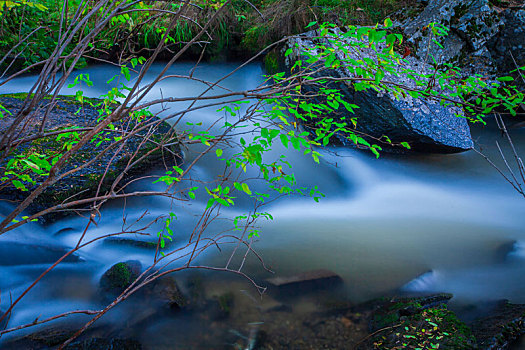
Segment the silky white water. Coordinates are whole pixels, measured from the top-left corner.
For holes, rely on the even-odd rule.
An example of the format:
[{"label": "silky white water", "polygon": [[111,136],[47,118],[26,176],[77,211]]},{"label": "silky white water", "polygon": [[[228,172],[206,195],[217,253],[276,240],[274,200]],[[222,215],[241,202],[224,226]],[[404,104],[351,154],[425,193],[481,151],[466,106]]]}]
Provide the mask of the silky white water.
[{"label": "silky white water", "polygon": [[[270,204],[265,210],[273,215],[274,221],[260,221],[260,238],[254,246],[277,275],[288,275],[313,269],[326,268],[338,273],[344,279],[346,297],[356,302],[396,292],[448,292],[454,294],[456,302],[466,303],[502,299],[525,304],[525,200],[487,162],[474,152],[448,155],[383,155],[378,159],[366,152],[352,149],[332,149],[324,151],[320,166],[310,158],[275,144],[272,154],[285,154],[291,162],[300,186],[318,186],[327,196],[318,203],[308,198],[283,198]],[[99,243],[81,250],[79,254],[83,261],[61,264],[33,290],[15,310],[10,322],[12,326],[73,309],[96,307],[97,284],[102,273],[115,262],[136,259],[146,265],[151,264],[153,252],[144,249]],[[73,216],[44,227],[33,222],[0,237],[0,245],[18,242],[48,246],[74,247],[87,220]],[[131,222],[148,210],[150,217],[175,211],[179,220],[173,225],[176,244],[185,240],[207,198],[200,195],[190,206],[172,206],[170,201],[162,198],[137,198],[126,203],[127,221]],[[9,306],[8,292],[15,299],[52,261],[39,259],[30,252],[15,250],[7,254],[29,254],[21,265],[9,265],[0,257],[0,310]],[[202,83],[180,79],[163,81],[146,98],[193,96],[207,88]],[[477,145],[501,166],[494,141],[505,142],[490,120],[487,126],[472,125],[472,133]],[[259,64],[251,64],[226,80],[222,85],[233,90],[244,90],[261,85],[263,72]],[[88,231],[87,238],[121,230],[122,208],[120,202],[105,207],[99,224]],[[103,65],[86,69],[94,83],[93,87],[82,86],[86,96],[97,97],[109,89],[105,81],[119,72],[118,68]],[[211,179],[224,168],[224,163],[213,155],[203,158],[191,175],[202,180]],[[235,68],[236,64],[216,64],[200,64],[194,73],[197,78],[214,81]],[[0,87],[0,93],[27,92],[35,77],[26,76]],[[198,260],[209,265],[223,266],[230,250],[211,250]],[[255,259],[249,259],[245,270],[262,284],[270,276]],[[210,108],[190,114],[195,121],[209,122],[224,114]],[[250,210],[249,200],[239,200],[236,207],[222,211],[224,216],[233,217]],[[525,151],[525,129],[512,129],[511,134],[518,149]],[[179,63],[170,70],[169,74],[188,74],[193,67],[192,63]],[[199,146],[192,146],[184,152],[186,160],[192,160],[199,151]],[[209,228],[217,231],[232,227],[230,221],[221,221]],[[146,81],[162,68],[160,64],[154,66]],[[152,188],[159,185],[141,182],[137,187]],[[265,190],[264,185],[253,183],[252,190]],[[171,104],[171,112],[188,104]],[[9,207],[2,203],[0,211],[8,211]],[[154,236],[160,223],[150,230]],[[68,94],[75,90],[64,89],[61,93]],[[229,155],[236,150],[225,150]],[[221,93],[217,87],[212,93]]]}]

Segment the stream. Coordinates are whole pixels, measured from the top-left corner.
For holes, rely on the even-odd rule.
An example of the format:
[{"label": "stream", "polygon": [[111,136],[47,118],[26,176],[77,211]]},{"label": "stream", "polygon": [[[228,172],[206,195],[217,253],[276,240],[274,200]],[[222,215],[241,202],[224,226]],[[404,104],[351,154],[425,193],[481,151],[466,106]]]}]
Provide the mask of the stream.
[{"label": "stream", "polygon": [[[260,220],[260,238],[254,246],[277,276],[287,276],[315,269],[328,269],[342,277],[344,284],[337,294],[354,303],[397,292],[416,293],[446,292],[455,295],[450,305],[460,310],[467,306],[506,298],[514,303],[525,303],[525,200],[480,156],[473,151],[447,155],[412,154],[404,155],[382,154],[378,160],[370,153],[352,149],[334,148],[324,152],[320,165],[315,164],[310,157],[276,145],[272,154],[285,154],[292,164],[299,186],[318,186],[326,196],[317,203],[310,198],[293,197],[276,200],[264,208],[275,217],[273,221]],[[236,315],[231,321],[230,332],[222,339],[210,330],[215,324],[184,314],[174,317],[159,317],[138,329],[128,325],[126,319],[140,301],[129,300],[107,314],[96,326],[106,325],[122,336],[135,335],[147,349],[182,348],[198,345],[207,348],[217,344],[230,344],[229,338],[247,336],[248,330],[241,325],[273,321],[261,319],[255,304],[268,302],[259,298],[255,289],[244,279],[227,273],[202,271],[198,275],[206,282],[206,294],[217,295],[230,291],[236,294]],[[62,263],[27,295],[14,311],[9,324],[14,326],[74,309],[101,307],[97,301],[98,282],[103,273],[117,261],[138,260],[145,266],[151,265],[154,251],[137,247],[100,242],[81,250],[78,254],[82,261]],[[55,258],[52,252],[27,249],[27,245],[73,248],[82,232],[86,219],[71,216],[44,227],[33,222],[2,236],[0,240],[0,309],[6,310],[11,299],[18,296]],[[147,208],[151,218],[172,211],[176,213],[174,244],[182,243],[197,220],[196,216],[206,204],[206,196],[198,196],[190,206],[175,206],[167,199],[138,198],[125,203],[128,222],[140,217]],[[472,136],[479,148],[499,165],[503,166],[495,144],[496,139],[508,149],[495,124],[488,119],[487,125],[471,125]],[[191,96],[202,92],[205,87],[199,82],[177,79],[162,82],[145,99],[152,99],[161,96]],[[247,90],[263,83],[261,64],[251,64],[225,81],[223,85],[231,90]],[[104,208],[99,224],[88,231],[88,237],[119,231],[122,225],[122,203],[113,203]],[[82,87],[86,96],[97,97],[108,90],[105,80],[120,71],[117,67],[102,65],[85,69],[94,83],[93,87]],[[238,66],[233,63],[204,63],[195,70],[195,77],[215,81]],[[202,180],[211,179],[224,168],[224,163],[212,155],[199,162],[192,175]],[[316,293],[294,298],[292,318],[316,308]],[[204,264],[223,267],[231,250],[210,249],[198,259]],[[25,76],[0,87],[0,93],[25,92],[35,80],[35,76]],[[260,283],[274,275],[263,269],[258,259],[249,258],[244,269]],[[235,207],[223,211],[223,216],[232,217],[249,211],[251,202],[240,200]],[[217,117],[216,107],[193,112],[191,117],[208,123]],[[525,127],[510,131],[517,149],[525,151]],[[174,64],[168,74],[187,74],[193,67],[193,63]],[[185,153],[185,160],[192,160],[199,152],[200,146],[191,146]],[[220,221],[209,228],[218,231],[231,227],[231,222]],[[146,79],[152,79],[162,68],[161,64],[153,66]],[[175,278],[186,281],[196,277],[185,271]],[[0,214],[8,213],[10,206],[0,202]],[[143,182],[135,186],[153,188],[158,185]],[[161,223],[150,228],[155,238]],[[65,88],[61,93],[72,94],[75,90]],[[252,190],[265,190],[254,183]],[[171,105],[174,110],[183,106]],[[79,322],[88,318],[76,317]]]}]

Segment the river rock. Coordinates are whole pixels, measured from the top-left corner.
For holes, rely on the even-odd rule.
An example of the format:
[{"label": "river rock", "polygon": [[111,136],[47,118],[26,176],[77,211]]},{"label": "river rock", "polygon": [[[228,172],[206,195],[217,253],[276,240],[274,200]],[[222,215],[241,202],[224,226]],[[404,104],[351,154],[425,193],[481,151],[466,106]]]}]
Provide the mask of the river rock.
[{"label": "river rock", "polygon": [[147,285],[144,289],[143,293],[151,299],[153,303],[160,304],[172,310],[179,310],[187,304],[187,301],[178,284],[174,277],[170,276],[164,276]]},{"label": "river rock", "polygon": [[[138,136],[130,137],[115,158],[115,150],[107,152],[95,163],[59,181],[47,189],[32,202],[26,210],[31,213],[35,213],[68,200],[74,195],[75,200],[93,197],[97,192],[100,180],[104,178],[99,195],[107,194],[112,183],[122,173],[132,156],[136,153],[136,159],[140,158],[157,146],[155,142],[161,142],[164,136],[169,134],[171,127],[167,122],[161,122],[154,129],[150,130],[153,142],[147,142],[142,145],[143,138]],[[96,125],[99,114],[97,104],[102,103],[100,99],[85,99],[84,104],[80,104],[71,96],[59,96],[55,107],[47,117],[45,127],[46,132],[74,126],[81,127],[90,127]],[[150,171],[156,167],[169,166],[179,163],[182,158],[182,153],[173,136],[169,143],[174,145],[163,151],[158,150],[151,153],[126,172],[120,183],[121,185]],[[68,162],[61,172],[66,172],[75,168],[94,158],[103,149],[109,145],[115,137],[122,137],[122,123],[115,123],[115,130],[107,133],[105,139],[98,142],[89,142],[83,146],[79,150]],[[23,155],[26,150],[32,149],[42,154],[59,153],[62,149],[65,141],[49,136],[21,145],[14,151],[14,155]],[[21,201],[45,180],[46,176],[33,175],[34,184],[27,181],[23,183],[28,191],[21,191],[11,185],[2,187],[0,191],[0,200]],[[28,94],[9,94],[0,96],[0,103],[14,116],[23,106],[23,101]],[[25,137],[36,134],[42,122],[42,116],[36,115],[28,122],[30,126],[23,130],[19,130],[19,137]],[[49,222],[74,211],[60,211],[44,216],[40,222]],[[7,115],[0,124],[0,133],[10,126],[15,118]],[[9,158],[0,167],[0,174],[3,174],[4,167]],[[158,121],[157,117],[151,116],[149,121]],[[48,102],[45,98],[41,103],[40,108]]]},{"label": "river rock", "polygon": [[[68,249],[66,248],[46,246],[5,241],[0,243],[0,266],[28,265],[35,264],[47,264],[55,262],[67,253]],[[72,254],[63,260],[63,262],[77,262],[81,261],[80,256]]]},{"label": "river rock", "polygon": [[99,289],[105,298],[110,298],[118,296],[120,294],[136,280],[142,271],[142,266],[140,262],[136,260],[130,260],[125,262],[121,262],[114,265],[103,274],[100,280]]},{"label": "river rock", "polygon": [[381,349],[408,349],[416,348],[429,349],[433,348],[446,349],[477,349],[476,341],[470,329],[451,311],[445,307],[452,294],[440,294],[429,296],[409,298],[384,298],[370,303],[369,305],[375,305],[375,311],[371,314],[370,327],[370,335],[356,349],[367,349],[376,348],[375,344],[380,344]]},{"label": "river rock", "polygon": [[271,291],[274,291],[281,295],[293,295],[299,293],[303,294],[313,290],[326,289],[330,289],[341,285],[343,281],[341,277],[332,271],[321,269],[309,271],[290,276],[280,276],[272,278],[266,280],[269,284]]},{"label": "river rock", "polygon": [[[326,87],[335,88],[342,92],[344,100],[359,106],[354,112],[357,119],[357,130],[379,139],[384,135],[388,136],[393,142],[408,142],[413,150],[426,152],[449,153],[470,150],[473,146],[469,127],[461,109],[453,107],[446,107],[435,101],[417,99],[408,95],[397,98],[391,93],[378,92],[370,90],[356,91],[351,84],[339,83],[328,83]],[[325,45],[333,48],[338,59],[342,62],[352,59],[360,61],[366,58],[378,61],[377,51],[365,46],[347,53],[342,52],[326,39],[318,39],[317,31],[311,31],[293,38],[289,42],[287,47],[292,48],[292,54],[285,59],[285,66],[289,72],[295,61],[308,59],[304,54],[304,50],[311,50],[315,53],[315,44]],[[400,72],[406,69],[431,76],[433,71],[431,67],[419,59],[409,56],[403,64],[396,67]],[[356,72],[351,72],[348,68],[343,67],[336,69],[325,69],[314,76],[324,76],[328,75],[335,78],[360,78]],[[405,76],[386,72],[384,80],[412,88],[417,88],[415,81]],[[342,30],[334,29],[332,38],[344,42],[351,39],[344,38]],[[333,117],[338,118],[347,117],[349,112],[341,105]]]},{"label": "river rock", "polygon": [[[138,239],[127,238],[117,237],[111,237],[104,239],[103,245],[116,246],[131,247],[136,248],[140,248],[154,250],[157,248],[159,241],[146,241]],[[167,245],[172,241],[168,241]]]},{"label": "river rock", "polygon": [[472,330],[477,340],[479,348],[483,350],[503,349],[507,349],[508,345],[517,339],[525,333],[525,305],[513,304],[506,302],[499,307],[492,311],[490,315],[475,321],[472,325]]}]

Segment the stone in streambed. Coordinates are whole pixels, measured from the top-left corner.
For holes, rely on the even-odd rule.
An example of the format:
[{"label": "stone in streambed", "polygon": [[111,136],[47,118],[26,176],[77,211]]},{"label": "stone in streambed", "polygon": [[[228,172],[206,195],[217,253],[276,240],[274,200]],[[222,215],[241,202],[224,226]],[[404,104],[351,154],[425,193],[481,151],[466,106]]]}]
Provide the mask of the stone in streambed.
[{"label": "stone in streambed", "polygon": [[[87,167],[79,170],[73,175],[67,176],[46,189],[27,207],[27,211],[33,214],[59,204],[109,193],[115,180],[124,175],[116,189],[117,190],[126,183],[141,176],[155,168],[179,164],[183,156],[175,135],[170,135],[171,125],[152,115],[142,122],[158,122],[149,132],[152,136],[146,143],[142,136],[132,136],[123,144],[114,162],[115,152],[99,153],[113,142],[114,138],[122,136],[123,122],[115,122],[115,130],[104,134],[104,139],[99,142],[89,142],[83,146],[72,156],[60,171],[64,173],[79,167],[100,154],[100,159]],[[92,127],[98,123],[99,114],[97,105],[104,103],[101,99],[84,99],[85,104],[81,104],[72,96],[58,96],[54,107],[45,120],[44,131],[50,132],[73,127]],[[16,156],[25,156],[33,152],[44,154],[61,153],[65,142],[55,136],[48,136],[20,145],[0,164],[0,168],[5,166],[10,159]],[[46,180],[46,176],[31,174],[33,182],[22,181],[28,191],[21,191],[11,184],[0,189],[0,202],[4,200],[20,202]],[[28,94],[0,94],[0,102],[12,115],[7,115],[0,124],[0,133],[4,132],[14,121],[14,117],[22,108]],[[20,138],[37,134],[40,124],[44,122],[43,113],[32,113],[27,128],[18,130]],[[46,214],[39,219],[39,223],[48,223],[69,214],[74,214],[73,210],[62,210]],[[166,149],[153,151],[162,140],[170,144]],[[138,161],[132,168],[127,168],[129,162],[132,158]],[[39,108],[48,103],[47,97],[39,103]],[[117,105],[108,106],[113,110]],[[78,205],[76,209],[86,209]],[[170,139],[163,140],[169,135]]]},{"label": "stone in streambed", "polygon": [[120,262],[114,265],[104,273],[100,280],[99,286],[101,293],[105,296],[117,296],[120,294],[136,280],[142,271],[142,266],[140,262],[136,260],[130,260],[125,262]]},{"label": "stone in streambed", "polygon": [[[172,310],[178,310],[186,305],[186,299],[184,295],[181,291],[175,279],[171,276],[164,276],[148,283],[138,290],[135,294],[151,307],[161,310],[171,309]],[[131,261],[120,262],[114,265],[104,273],[99,282],[99,289],[102,296],[106,301],[119,295],[127,288],[138,278],[142,271],[142,264],[136,260],[129,260]]]},{"label": "stone in streambed", "polygon": [[[0,266],[30,265],[37,264],[47,264],[55,262],[68,252],[68,248],[46,246],[34,244],[28,244],[16,242],[4,242],[0,242]],[[77,255],[71,254],[62,261],[65,262],[78,262],[82,259]]]},{"label": "stone in streambed", "polygon": [[177,282],[172,276],[165,276],[158,279],[153,282],[145,287],[143,292],[145,296],[151,298],[152,302],[162,305],[172,310],[179,310],[187,304],[187,301],[184,295],[181,291]]},{"label": "stone in streambed", "polygon": [[314,270],[301,273],[295,275],[282,277],[282,276],[272,278],[265,280],[269,283],[271,290],[275,291],[280,294],[288,294],[305,293],[312,290],[327,289],[335,287],[339,285],[343,282],[341,277],[335,273],[331,271],[323,269],[318,270]]},{"label": "stone in streambed", "polygon": [[510,344],[521,336],[525,334],[525,305],[521,304],[512,304],[507,301],[502,303],[487,316],[476,320],[472,325],[472,331],[477,340],[480,349],[506,349]]}]

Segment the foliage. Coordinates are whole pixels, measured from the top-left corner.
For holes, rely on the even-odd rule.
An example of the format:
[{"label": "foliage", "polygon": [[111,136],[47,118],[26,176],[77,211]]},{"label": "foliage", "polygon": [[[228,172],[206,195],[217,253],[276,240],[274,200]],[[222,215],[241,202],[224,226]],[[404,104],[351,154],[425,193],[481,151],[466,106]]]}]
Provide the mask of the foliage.
[{"label": "foliage", "polygon": [[[382,322],[383,327],[371,341],[372,345],[374,349],[474,349],[476,342],[471,331],[464,323],[459,320],[455,314],[444,306],[431,308],[424,308],[416,302],[408,303],[399,302],[391,306],[388,313],[380,317],[376,315],[376,319]],[[404,315],[400,315],[400,309],[405,310]]]},{"label": "foliage", "polygon": [[[291,164],[284,155],[270,152],[280,146],[310,157],[313,163],[320,163],[322,156],[322,147],[342,138],[379,156],[383,144],[411,148],[407,142],[394,143],[386,136],[374,140],[358,131],[359,120],[353,114],[360,107],[345,100],[341,91],[328,85],[333,79],[326,71],[344,67],[352,73],[345,82],[358,91],[371,91],[391,94],[395,98],[434,99],[446,106],[464,107],[473,121],[483,121],[483,116],[498,108],[505,108],[512,112],[523,99],[523,94],[507,84],[512,78],[502,77],[492,83],[478,76],[463,78],[456,67],[437,67],[430,73],[415,72],[403,67],[404,57],[397,51],[404,38],[391,30],[392,22],[388,19],[381,25],[365,27],[349,26],[343,33],[335,23],[311,21],[304,27],[316,30],[317,45],[310,49],[291,47],[284,55],[290,57],[294,50],[302,49],[291,71],[268,75],[264,85],[248,91],[228,92],[211,96],[205,95],[222,81],[204,81],[207,87],[201,95],[184,97],[163,97],[154,101],[144,101],[145,96],[158,81],[166,79],[195,79],[191,73],[186,76],[167,76],[163,70],[151,83],[144,83],[144,75],[163,49],[186,50],[194,44],[203,42],[212,19],[231,15],[244,26],[244,8],[233,8],[230,13],[224,10],[225,1],[199,1],[204,27],[178,15],[191,13],[187,3],[99,2],[115,12],[106,14],[95,9],[98,2],[81,5],[75,2],[66,11],[63,23],[50,23],[59,13],[58,2],[49,2],[50,15],[28,4],[6,8],[0,32],[6,34],[21,24],[25,29],[14,32],[24,36],[37,26],[44,25],[44,30],[13,52],[26,55],[27,64],[45,59],[49,69],[43,72],[23,104],[33,112],[44,113],[53,109],[59,91],[82,55],[122,44],[132,54],[136,48],[155,48],[148,59],[137,56],[121,62],[119,75],[108,80],[119,79],[120,83],[96,100],[86,99],[81,86],[92,84],[89,75],[79,72],[70,87],[79,88],[74,97],[76,106],[91,106],[97,112],[91,124],[81,131],[74,126],[58,130],[28,130],[30,137],[26,138],[9,130],[0,138],[2,173],[0,187],[12,186],[28,195],[0,224],[0,234],[13,230],[52,211],[78,209],[87,206],[90,214],[85,230],[96,220],[104,204],[113,199],[137,196],[161,196],[181,205],[193,204],[201,210],[199,219],[191,232],[184,232],[187,243],[181,248],[166,244],[180,233],[175,229],[177,215],[170,209],[166,215],[159,215],[141,229],[130,230],[124,214],[121,234],[129,232],[150,235],[154,224],[160,224],[160,230],[156,230],[158,243],[152,266],[160,266],[170,272],[192,267],[196,258],[209,247],[234,246],[225,268],[214,268],[243,275],[242,268],[247,255],[254,252],[252,244],[260,234],[258,219],[273,220],[272,214],[262,211],[264,205],[281,196],[301,195],[318,201],[324,196],[318,187],[307,188],[298,186]],[[19,215],[47,189],[102,159],[103,154],[111,154],[102,166],[108,170],[115,159],[124,160],[123,170],[105,187],[101,186],[108,172],[101,178],[95,191],[78,202],[76,197],[80,191],[20,220]],[[134,181],[123,177],[155,152],[168,152],[173,144],[183,147],[190,145],[200,145],[198,156],[189,164],[166,164],[164,173],[151,175],[146,178],[155,184],[157,190],[129,192],[127,186]],[[415,329],[408,325],[407,334],[420,333],[430,342],[448,332],[428,327],[441,322],[455,330],[463,330],[444,310],[423,311]],[[224,172],[212,179],[203,180],[193,176],[196,165],[207,157],[215,157],[223,162]],[[145,283],[149,283],[159,274],[155,272],[139,282],[133,282],[118,300],[94,315],[93,322]],[[190,106],[159,117],[151,111],[155,105],[161,107],[170,102],[187,102]],[[204,107],[217,108],[217,119],[207,123],[189,113]],[[68,168],[85,145],[90,145],[98,151],[83,164]],[[211,221],[227,218],[232,223],[226,233],[209,232]],[[352,59],[349,53],[356,48],[366,48],[375,52],[376,58]],[[248,213],[224,210],[233,207],[242,199],[252,204]],[[12,119],[16,126],[26,127],[28,120],[22,107]],[[388,80],[389,75],[402,76],[415,83],[415,87],[396,84]],[[239,268],[229,266],[241,245],[247,247]],[[35,140],[56,145],[44,151],[30,146]],[[124,156],[123,147],[136,137],[142,141]],[[152,136],[165,121],[173,123],[158,139]],[[81,235],[73,252],[106,236],[86,242]],[[31,54],[41,43],[48,50],[38,57]],[[3,45],[3,51],[16,40],[11,32]],[[331,1],[314,2],[323,8],[338,5]],[[347,116],[337,119],[331,114],[343,108]],[[178,50],[166,65],[166,71],[180,56]],[[444,33],[442,28],[431,24],[430,29],[437,35]],[[82,30],[75,31],[78,19],[85,19]],[[24,24],[23,18],[29,12],[34,23]],[[19,303],[18,299],[13,301],[7,314]],[[70,42],[63,41],[64,32],[70,36]],[[220,25],[214,29],[227,32],[226,27]],[[3,108],[3,116],[8,115],[8,108]],[[272,1],[263,4],[272,8]]]}]

